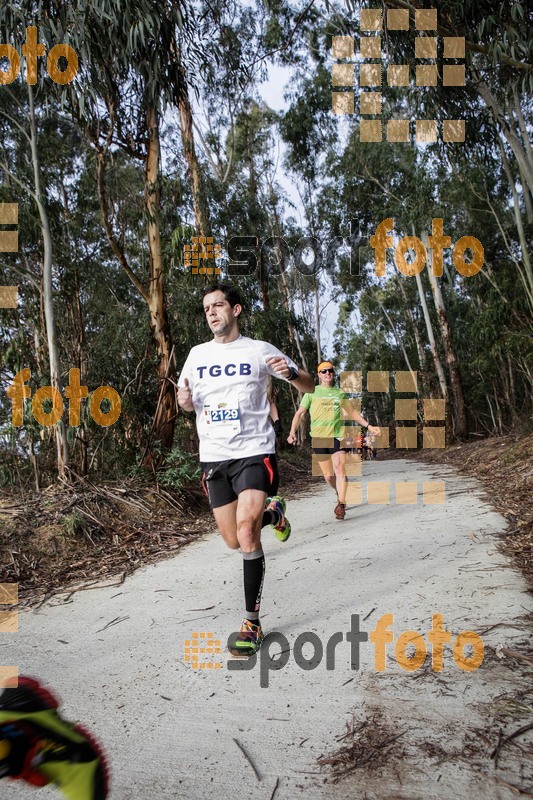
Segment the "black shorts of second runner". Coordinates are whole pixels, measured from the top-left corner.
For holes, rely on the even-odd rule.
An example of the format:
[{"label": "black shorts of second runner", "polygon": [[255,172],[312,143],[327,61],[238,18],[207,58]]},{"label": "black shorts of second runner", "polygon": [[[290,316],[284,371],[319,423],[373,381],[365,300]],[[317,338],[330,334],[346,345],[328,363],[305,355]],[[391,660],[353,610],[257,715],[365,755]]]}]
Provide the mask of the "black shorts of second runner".
[{"label": "black shorts of second runner", "polygon": [[211,508],[217,508],[231,503],[236,500],[239,494],[246,489],[256,489],[264,492],[270,497],[278,492],[279,478],[277,460],[275,454],[269,454],[219,462],[202,462],[201,466],[203,471],[202,480],[202,486],[209,499]]},{"label": "black shorts of second runner", "polygon": [[351,451],[351,448],[341,446],[341,440],[338,438],[333,439],[334,448],[312,448],[312,452],[317,455],[318,461],[324,461],[329,460],[332,454],[339,452],[343,452],[348,453]]}]

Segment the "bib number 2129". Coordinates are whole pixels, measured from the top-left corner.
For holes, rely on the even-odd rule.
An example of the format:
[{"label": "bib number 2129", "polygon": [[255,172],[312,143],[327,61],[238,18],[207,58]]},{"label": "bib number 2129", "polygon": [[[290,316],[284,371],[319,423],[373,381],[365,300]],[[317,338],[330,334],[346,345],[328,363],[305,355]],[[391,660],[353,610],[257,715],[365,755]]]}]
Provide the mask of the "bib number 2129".
[{"label": "bib number 2129", "polygon": [[233,408],[225,408],[221,409],[211,410],[211,422],[222,422],[236,420],[240,418],[239,409]]}]

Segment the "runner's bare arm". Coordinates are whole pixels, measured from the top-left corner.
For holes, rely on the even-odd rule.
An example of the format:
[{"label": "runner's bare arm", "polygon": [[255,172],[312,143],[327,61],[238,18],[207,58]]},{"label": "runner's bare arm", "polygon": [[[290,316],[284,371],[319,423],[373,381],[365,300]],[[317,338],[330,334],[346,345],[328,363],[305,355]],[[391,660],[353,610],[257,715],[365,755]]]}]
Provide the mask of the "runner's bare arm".
[{"label": "runner's bare arm", "polygon": [[289,444],[296,444],[297,440],[296,433],[302,419],[307,412],[305,408],[300,407],[295,414],[292,421],[291,425],[291,429],[287,440]]},{"label": "runner's bare arm", "polygon": [[178,387],[178,402],[180,407],[185,411],[189,412],[194,411],[194,406],[192,400],[192,394],[188,384],[188,380],[184,379],[185,387]]},{"label": "runner's bare arm", "polygon": [[[313,376],[301,369],[298,369],[298,378],[291,381],[291,385],[300,391],[306,393],[313,393],[315,388]],[[292,371],[284,357],[273,357],[266,359],[267,365],[281,378],[290,378]]]},{"label": "runner's bare arm", "polygon": [[361,427],[367,428],[369,432],[376,435],[380,435],[381,431],[379,427],[370,425],[363,417],[361,414],[352,407],[351,406],[347,414],[356,422],[363,426]]}]

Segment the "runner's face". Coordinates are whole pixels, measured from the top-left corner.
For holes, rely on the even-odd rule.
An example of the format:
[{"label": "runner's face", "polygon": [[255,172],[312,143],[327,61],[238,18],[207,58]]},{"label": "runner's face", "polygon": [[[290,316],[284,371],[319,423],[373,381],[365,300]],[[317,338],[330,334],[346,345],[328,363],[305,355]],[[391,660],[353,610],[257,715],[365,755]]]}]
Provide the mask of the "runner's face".
[{"label": "runner's face", "polygon": [[228,336],[236,331],[238,323],[237,318],[242,306],[237,305],[232,308],[226,298],[222,291],[218,290],[206,295],[203,299],[203,304],[208,324],[215,338]]},{"label": "runner's face", "polygon": [[334,372],[328,372],[324,373],[320,372],[318,373],[320,385],[328,387],[332,386],[334,382]]}]

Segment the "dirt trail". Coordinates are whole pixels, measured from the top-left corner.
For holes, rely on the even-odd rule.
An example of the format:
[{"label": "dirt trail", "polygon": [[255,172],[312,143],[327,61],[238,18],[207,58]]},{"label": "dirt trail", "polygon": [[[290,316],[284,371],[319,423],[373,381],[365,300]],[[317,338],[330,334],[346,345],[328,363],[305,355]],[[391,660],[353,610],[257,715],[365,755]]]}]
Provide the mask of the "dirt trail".
[{"label": "dirt trail", "polygon": [[[113,766],[112,800],[228,799],[243,794],[251,800],[272,800],[286,800],[300,796],[310,800],[350,798],[509,798],[517,796],[505,783],[532,787],[532,731],[503,744],[504,737],[533,720],[528,663],[496,655],[500,645],[524,653],[532,640],[523,620],[531,607],[524,580],[496,550],[496,534],[506,529],[504,519],[479,498],[479,485],[447,468],[397,460],[365,464],[365,481],[417,481],[418,505],[363,505],[349,507],[344,523],[332,519],[333,492],[319,483],[314,493],[290,502],[288,513],[294,532],[286,544],[279,543],[268,530],[263,534],[267,565],[262,618],[265,630],[278,632],[286,638],[285,667],[268,671],[268,656],[280,651],[280,645],[265,647],[253,669],[229,670],[227,653],[206,656],[206,663],[221,662],[221,668],[192,669],[184,660],[184,644],[193,632],[211,632],[223,644],[238,622],[242,598],[240,555],[229,553],[215,533],[185,548],[174,558],[143,569],[118,586],[58,596],[37,610],[20,612],[19,633],[1,639],[1,663],[18,663],[20,671],[44,679],[63,696],[67,716],[80,719],[104,740]],[[462,630],[484,631],[485,663],[473,672],[463,671],[455,664],[450,645],[445,645],[443,672],[432,672],[430,656],[418,671],[407,673],[395,661],[395,640],[409,629],[427,638],[434,612],[442,614],[453,641]],[[374,644],[361,641],[359,670],[351,669],[352,651],[345,635],[357,613],[362,631],[370,632],[384,614],[394,614],[394,643],[386,645],[386,670],[374,672]],[[341,740],[348,722],[358,730],[353,740],[356,769],[338,783],[331,782],[332,766],[320,768],[316,758],[346,748],[336,769],[350,768],[351,735]],[[318,636],[325,650],[320,664],[310,671],[300,667],[315,649],[309,642],[295,654],[294,643],[304,631]],[[446,504],[422,505],[423,481],[446,480]],[[326,669],[327,643],[336,632],[335,669]],[[33,790],[9,785],[13,800],[33,797]],[[496,769],[490,756],[499,740],[502,744]],[[41,800],[58,796],[46,788],[38,792]]]}]

